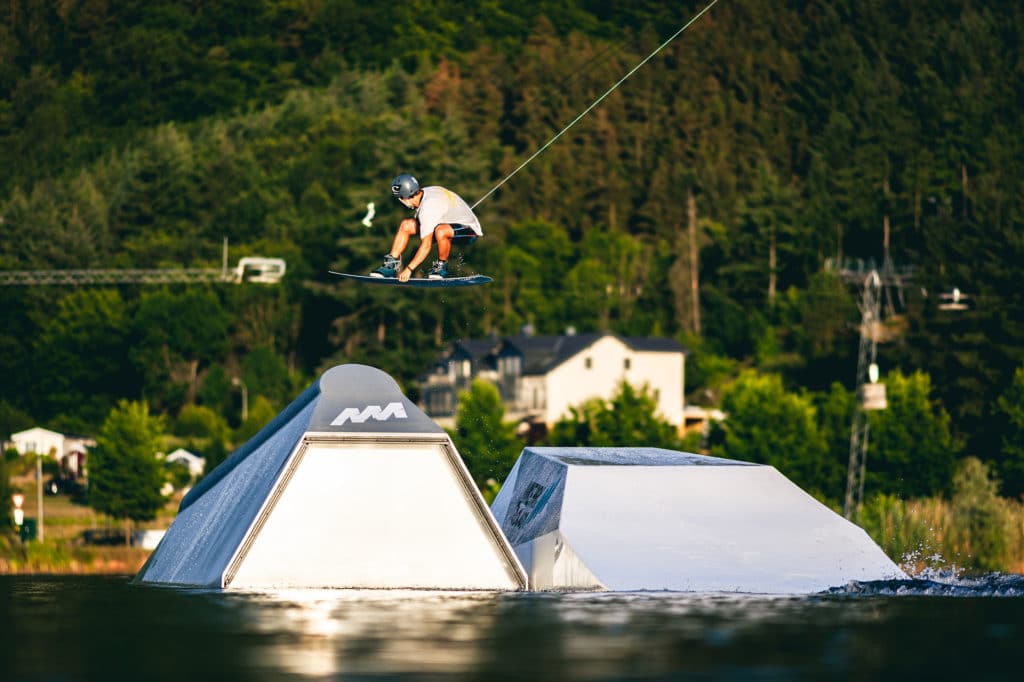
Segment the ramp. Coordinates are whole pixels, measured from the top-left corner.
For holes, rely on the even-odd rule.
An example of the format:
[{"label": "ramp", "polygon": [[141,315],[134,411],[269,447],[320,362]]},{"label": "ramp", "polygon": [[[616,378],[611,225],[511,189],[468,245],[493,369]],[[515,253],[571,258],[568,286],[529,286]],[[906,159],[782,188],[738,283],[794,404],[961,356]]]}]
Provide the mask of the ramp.
[{"label": "ramp", "polygon": [[527,572],[532,590],[654,590],[768,593],[811,593],[857,581],[907,577],[859,527],[842,518],[789,481],[773,467],[653,448],[525,448],[491,508]]},{"label": "ramp", "polygon": [[372,367],[352,364],[331,368],[259,433],[212,472],[183,499],[174,522],[135,580],[139,583],[241,589],[302,587],[518,590],[526,587],[526,575],[475,486],[448,435],[405,397],[392,377]]}]

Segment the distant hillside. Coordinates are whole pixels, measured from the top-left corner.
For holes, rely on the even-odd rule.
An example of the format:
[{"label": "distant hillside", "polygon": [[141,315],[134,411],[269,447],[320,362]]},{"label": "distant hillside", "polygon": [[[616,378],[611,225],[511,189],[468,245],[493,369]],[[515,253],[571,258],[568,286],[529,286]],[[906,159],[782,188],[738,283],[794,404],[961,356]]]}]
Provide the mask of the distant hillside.
[{"label": "distant hillside", "polygon": [[[997,458],[1010,427],[997,404],[1024,358],[1024,298],[1019,264],[1024,262],[1024,113],[1017,100],[1024,87],[1020,58],[1024,10],[1015,2],[983,7],[969,2],[722,2],[478,209],[487,237],[457,255],[496,283],[458,296],[403,295],[342,286],[325,278],[327,268],[364,271],[376,266],[403,211],[387,194],[389,178],[407,169],[476,201],[679,27],[704,4],[519,2],[411,3],[377,8],[354,2],[6,2],[0,19],[0,269],[217,266],[224,236],[236,255],[286,257],[289,273],[281,287],[6,289],[0,303],[0,400],[41,420],[94,426],[118,397],[145,397],[169,415],[196,402],[235,420],[237,396],[229,378],[241,374],[273,410],[323,367],[343,360],[376,363],[411,385],[436,352],[452,339],[515,332],[529,321],[541,333],[606,329],[629,335],[674,335],[695,350],[687,387],[694,391],[729,380],[744,365],[783,375],[788,386],[826,392],[832,382],[853,383],[857,348],[856,294],[822,268],[827,259],[890,257],[915,269],[914,285],[891,307],[904,315],[905,333],[880,349],[882,369],[924,370],[968,452]],[[953,316],[936,304],[954,285],[972,296],[970,309]],[[372,229],[358,222],[372,200],[378,213]]]}]

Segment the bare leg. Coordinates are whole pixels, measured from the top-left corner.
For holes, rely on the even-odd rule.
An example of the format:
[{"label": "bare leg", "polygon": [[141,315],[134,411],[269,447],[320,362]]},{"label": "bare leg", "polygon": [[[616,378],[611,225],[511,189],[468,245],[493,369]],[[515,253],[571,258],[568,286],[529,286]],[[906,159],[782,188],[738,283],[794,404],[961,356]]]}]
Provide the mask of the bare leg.
[{"label": "bare leg", "polygon": [[395,236],[391,250],[390,255],[395,258],[400,258],[406,248],[411,237],[415,235],[418,231],[418,225],[416,220],[412,218],[408,218],[401,221]]},{"label": "bare leg", "polygon": [[454,231],[450,224],[441,224],[436,227],[434,233],[437,244],[438,252],[438,259],[446,262],[449,258]]}]

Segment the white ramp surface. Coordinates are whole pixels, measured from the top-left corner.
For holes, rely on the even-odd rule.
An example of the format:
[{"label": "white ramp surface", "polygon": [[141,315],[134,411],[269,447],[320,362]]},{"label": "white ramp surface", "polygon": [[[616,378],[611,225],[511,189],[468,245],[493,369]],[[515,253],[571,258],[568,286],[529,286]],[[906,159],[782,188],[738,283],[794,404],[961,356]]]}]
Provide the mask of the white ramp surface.
[{"label": "white ramp surface", "polygon": [[859,527],[843,519],[785,478],[774,467],[650,448],[526,448],[491,508],[527,571],[532,589],[659,590],[766,593],[811,593],[857,581],[907,577]]},{"label": "white ramp surface", "polygon": [[[464,496],[451,493],[462,485],[450,466],[442,442],[409,444],[366,443],[355,447],[325,442],[312,444],[303,455],[302,460],[232,580],[232,585],[257,588],[298,585],[373,588],[384,585],[431,589],[441,585],[466,589],[488,589],[509,584],[503,557]],[[295,562],[312,547],[316,547],[316,561]],[[309,509],[330,510],[311,519]]]},{"label": "white ramp surface", "polygon": [[136,583],[247,589],[286,588],[404,588],[513,590],[526,588],[526,574],[481,497],[448,435],[404,396],[392,378],[377,369],[360,365],[343,365],[328,371],[257,435],[208,476],[183,499],[176,519],[136,579]]}]

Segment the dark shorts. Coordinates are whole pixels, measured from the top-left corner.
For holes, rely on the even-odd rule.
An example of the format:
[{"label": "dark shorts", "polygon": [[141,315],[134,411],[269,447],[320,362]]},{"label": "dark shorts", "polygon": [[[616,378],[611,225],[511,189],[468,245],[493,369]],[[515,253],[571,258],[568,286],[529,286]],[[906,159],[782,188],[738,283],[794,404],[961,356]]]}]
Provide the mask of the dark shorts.
[{"label": "dark shorts", "polygon": [[473,244],[477,239],[479,235],[476,234],[471,227],[460,224],[451,224],[454,232],[452,243],[458,245],[466,245]]}]

